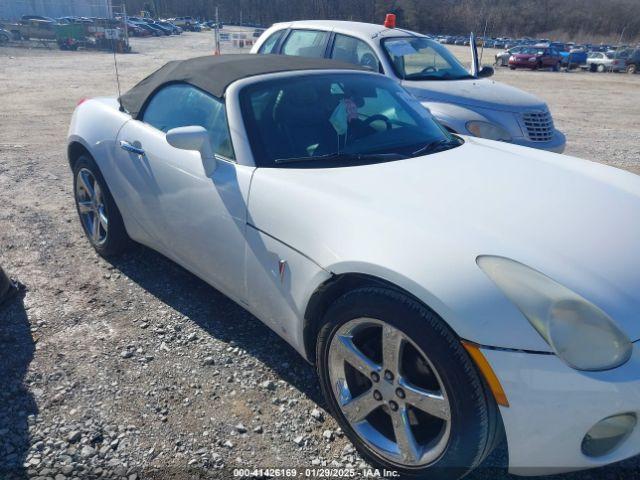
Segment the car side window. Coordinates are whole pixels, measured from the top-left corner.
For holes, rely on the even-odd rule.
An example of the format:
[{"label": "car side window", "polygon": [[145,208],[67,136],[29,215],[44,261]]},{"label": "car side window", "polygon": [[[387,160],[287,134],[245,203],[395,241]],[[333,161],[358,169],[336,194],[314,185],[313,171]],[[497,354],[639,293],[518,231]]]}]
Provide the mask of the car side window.
[{"label": "car side window", "polygon": [[184,84],[172,84],[160,89],[151,99],[144,110],[142,121],[166,133],[169,129],[187,126],[201,126],[208,131],[213,152],[224,157],[231,159],[235,158],[230,136],[225,107],[223,102],[190,85]]},{"label": "car side window", "polygon": [[275,53],[274,51],[279,41],[283,34],[284,34],[285,30],[279,30],[270,35],[269,37],[262,45],[259,50],[259,54],[266,54]]},{"label": "car side window", "polygon": [[362,66],[376,72],[380,71],[380,64],[376,55],[372,48],[363,41],[350,36],[340,34],[336,34],[331,56],[333,59],[357,65]]},{"label": "car side window", "polygon": [[288,36],[282,49],[282,54],[287,55],[294,55],[317,58],[323,58],[329,33],[327,32],[311,30],[293,30]]}]

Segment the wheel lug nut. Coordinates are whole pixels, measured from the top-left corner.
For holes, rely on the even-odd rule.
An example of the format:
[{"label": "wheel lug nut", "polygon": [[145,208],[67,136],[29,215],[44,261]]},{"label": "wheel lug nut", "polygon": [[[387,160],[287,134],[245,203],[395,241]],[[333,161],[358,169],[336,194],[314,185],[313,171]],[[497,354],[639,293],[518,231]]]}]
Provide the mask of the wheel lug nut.
[{"label": "wheel lug nut", "polygon": [[380,379],[380,377],[378,373],[376,372],[372,372],[371,374],[371,378],[373,382],[378,382]]},{"label": "wheel lug nut", "polygon": [[387,369],[384,373],[384,378],[389,381],[392,381],[394,378],[394,376],[392,372],[388,370]]},{"label": "wheel lug nut", "polygon": [[405,397],[405,392],[401,388],[397,388],[399,389],[396,389],[396,394],[399,398],[404,399]]},{"label": "wheel lug nut", "polygon": [[382,400],[382,395],[378,390],[374,390],[373,395],[374,399],[378,401]]},{"label": "wheel lug nut", "polygon": [[390,401],[389,404],[390,409],[393,411],[397,411],[398,409],[398,404],[394,401]]}]

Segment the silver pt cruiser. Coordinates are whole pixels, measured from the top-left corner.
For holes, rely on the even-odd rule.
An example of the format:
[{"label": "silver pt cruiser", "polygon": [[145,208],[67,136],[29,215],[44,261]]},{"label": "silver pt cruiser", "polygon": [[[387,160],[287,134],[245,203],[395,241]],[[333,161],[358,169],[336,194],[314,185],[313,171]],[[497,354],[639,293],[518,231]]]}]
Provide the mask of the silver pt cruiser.
[{"label": "silver pt cruiser", "polygon": [[494,71],[488,66],[470,74],[447,48],[423,35],[407,30],[380,25],[357,22],[312,20],[273,24],[253,46],[252,53],[295,55],[320,58],[327,57],[363,66],[397,80],[429,109],[437,120],[452,132],[508,142],[559,153],[564,151],[566,140],[564,135],[555,128],[551,114],[545,102],[534,95],[487,78]]}]

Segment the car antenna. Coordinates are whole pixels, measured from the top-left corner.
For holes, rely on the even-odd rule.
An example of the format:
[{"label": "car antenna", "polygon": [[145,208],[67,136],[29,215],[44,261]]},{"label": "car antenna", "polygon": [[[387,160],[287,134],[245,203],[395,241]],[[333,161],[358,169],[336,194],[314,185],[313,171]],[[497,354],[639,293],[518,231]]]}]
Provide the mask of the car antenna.
[{"label": "car antenna", "polygon": [[[119,78],[119,74],[117,61],[117,57],[116,53],[118,45],[117,39],[117,35],[113,35],[112,39],[113,57],[117,88],[118,97],[119,111],[125,112],[122,102],[121,97],[121,88]],[[124,2],[122,6],[123,14],[123,21],[126,32],[127,26],[127,17]],[[115,18],[115,16],[112,17]]]},{"label": "car antenna", "polygon": [[484,50],[484,46],[486,41],[486,36],[488,23],[488,19],[486,19],[483,33],[483,37],[481,50],[480,54],[479,63],[478,61],[479,68],[481,68],[482,62],[482,58]]},{"label": "car antenna", "polygon": [[121,95],[121,89],[120,85],[118,67],[117,62],[116,49],[115,40],[113,43],[113,55],[115,72],[117,87],[118,96],[119,110],[124,113],[124,108],[122,104]]}]

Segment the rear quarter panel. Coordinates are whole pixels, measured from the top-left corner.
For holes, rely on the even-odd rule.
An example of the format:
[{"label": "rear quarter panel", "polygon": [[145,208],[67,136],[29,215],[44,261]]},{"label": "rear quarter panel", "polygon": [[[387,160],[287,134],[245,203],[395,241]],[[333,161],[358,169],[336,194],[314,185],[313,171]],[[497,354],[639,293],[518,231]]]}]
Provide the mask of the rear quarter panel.
[{"label": "rear quarter panel", "polygon": [[137,225],[133,221],[127,206],[126,192],[118,180],[119,176],[117,174],[116,139],[119,131],[131,117],[126,113],[119,111],[119,104],[115,98],[95,98],[82,102],[74,111],[68,133],[67,141],[69,146],[73,143],[79,143],[89,152],[97,164],[122,215],[128,234],[133,237],[139,237]]}]

